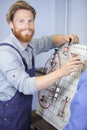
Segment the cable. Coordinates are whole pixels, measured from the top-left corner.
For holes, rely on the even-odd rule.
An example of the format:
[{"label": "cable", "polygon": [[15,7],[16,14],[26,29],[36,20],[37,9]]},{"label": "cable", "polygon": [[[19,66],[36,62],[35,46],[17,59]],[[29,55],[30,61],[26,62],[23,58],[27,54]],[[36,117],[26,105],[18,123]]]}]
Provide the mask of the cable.
[{"label": "cable", "polygon": [[[56,86],[52,86],[48,89],[49,88],[39,91],[38,94],[38,98],[40,106],[44,109],[48,109],[51,105],[54,98],[55,98]],[[51,57],[51,58],[48,59],[45,64],[44,69],[44,73],[46,73],[47,74],[52,72],[57,69],[61,67],[61,61],[60,56],[58,50],[59,49],[55,49],[55,51]]]}]

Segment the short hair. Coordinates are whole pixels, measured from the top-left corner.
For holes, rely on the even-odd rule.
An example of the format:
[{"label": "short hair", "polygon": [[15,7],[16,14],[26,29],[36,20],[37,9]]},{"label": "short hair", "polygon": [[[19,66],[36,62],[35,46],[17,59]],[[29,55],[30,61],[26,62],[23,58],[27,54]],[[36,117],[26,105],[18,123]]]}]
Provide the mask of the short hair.
[{"label": "short hair", "polygon": [[19,0],[13,4],[9,9],[7,14],[6,17],[8,24],[11,20],[12,22],[14,18],[14,16],[17,10],[22,9],[30,10],[33,14],[35,20],[36,13],[35,9],[28,3],[22,0]]}]

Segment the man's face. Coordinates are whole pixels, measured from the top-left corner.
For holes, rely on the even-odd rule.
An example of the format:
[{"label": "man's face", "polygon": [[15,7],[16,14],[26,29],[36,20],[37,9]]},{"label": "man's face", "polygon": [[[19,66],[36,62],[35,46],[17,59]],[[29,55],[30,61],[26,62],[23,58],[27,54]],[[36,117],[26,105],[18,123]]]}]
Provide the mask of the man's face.
[{"label": "man's face", "polygon": [[31,11],[23,9],[21,9],[17,11],[16,12],[14,16],[13,21],[12,20],[9,24],[14,34],[21,43],[26,44],[30,41],[31,41],[32,37],[34,34],[34,20],[33,13]]}]

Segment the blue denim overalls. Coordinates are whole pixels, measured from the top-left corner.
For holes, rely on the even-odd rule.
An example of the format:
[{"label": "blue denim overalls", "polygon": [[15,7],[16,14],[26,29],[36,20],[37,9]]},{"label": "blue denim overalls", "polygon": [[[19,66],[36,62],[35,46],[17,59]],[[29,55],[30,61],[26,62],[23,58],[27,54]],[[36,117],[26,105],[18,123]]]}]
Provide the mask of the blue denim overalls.
[{"label": "blue denim overalls", "polygon": [[[33,95],[24,95],[24,94],[17,91],[15,95],[11,100],[5,101],[4,102],[0,101],[0,130],[30,130],[31,118],[32,102]],[[27,65],[25,61],[25,60],[20,53],[15,47],[10,45],[11,44],[4,43],[4,45],[10,46],[15,49],[16,49],[16,50],[20,55],[22,59],[24,64],[25,64],[25,70],[31,77],[35,75],[34,62],[34,57],[32,61],[33,66],[32,69],[28,70]],[[0,45],[1,47],[2,45],[2,44]]]}]

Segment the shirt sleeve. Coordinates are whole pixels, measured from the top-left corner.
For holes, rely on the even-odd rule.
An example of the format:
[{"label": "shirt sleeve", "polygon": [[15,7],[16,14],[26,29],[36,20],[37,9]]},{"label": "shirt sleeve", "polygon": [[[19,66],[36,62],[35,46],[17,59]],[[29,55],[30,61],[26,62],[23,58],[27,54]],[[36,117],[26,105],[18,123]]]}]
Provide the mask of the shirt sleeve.
[{"label": "shirt sleeve", "polygon": [[87,128],[87,71],[85,72],[81,75],[78,85],[78,88],[76,93],[73,99],[72,98],[71,107],[71,113],[68,123],[63,130],[86,130]]},{"label": "shirt sleeve", "polygon": [[2,77],[0,77],[0,83],[3,87],[4,85],[6,86],[8,82],[8,86],[6,87],[14,88],[19,91],[27,95],[32,94],[37,91],[35,79],[35,77],[30,77],[29,74],[28,75],[25,71],[25,67],[22,61],[22,59],[19,54],[12,49],[7,49],[6,51],[5,47],[1,47],[0,50],[0,74],[2,74]]},{"label": "shirt sleeve", "polygon": [[57,47],[59,46],[56,46],[53,42],[53,36],[44,36],[46,37],[37,38],[39,39],[34,38],[31,42],[32,43],[28,43],[32,45],[33,45],[34,50],[35,50],[36,55],[40,53],[49,51],[49,50]]}]

